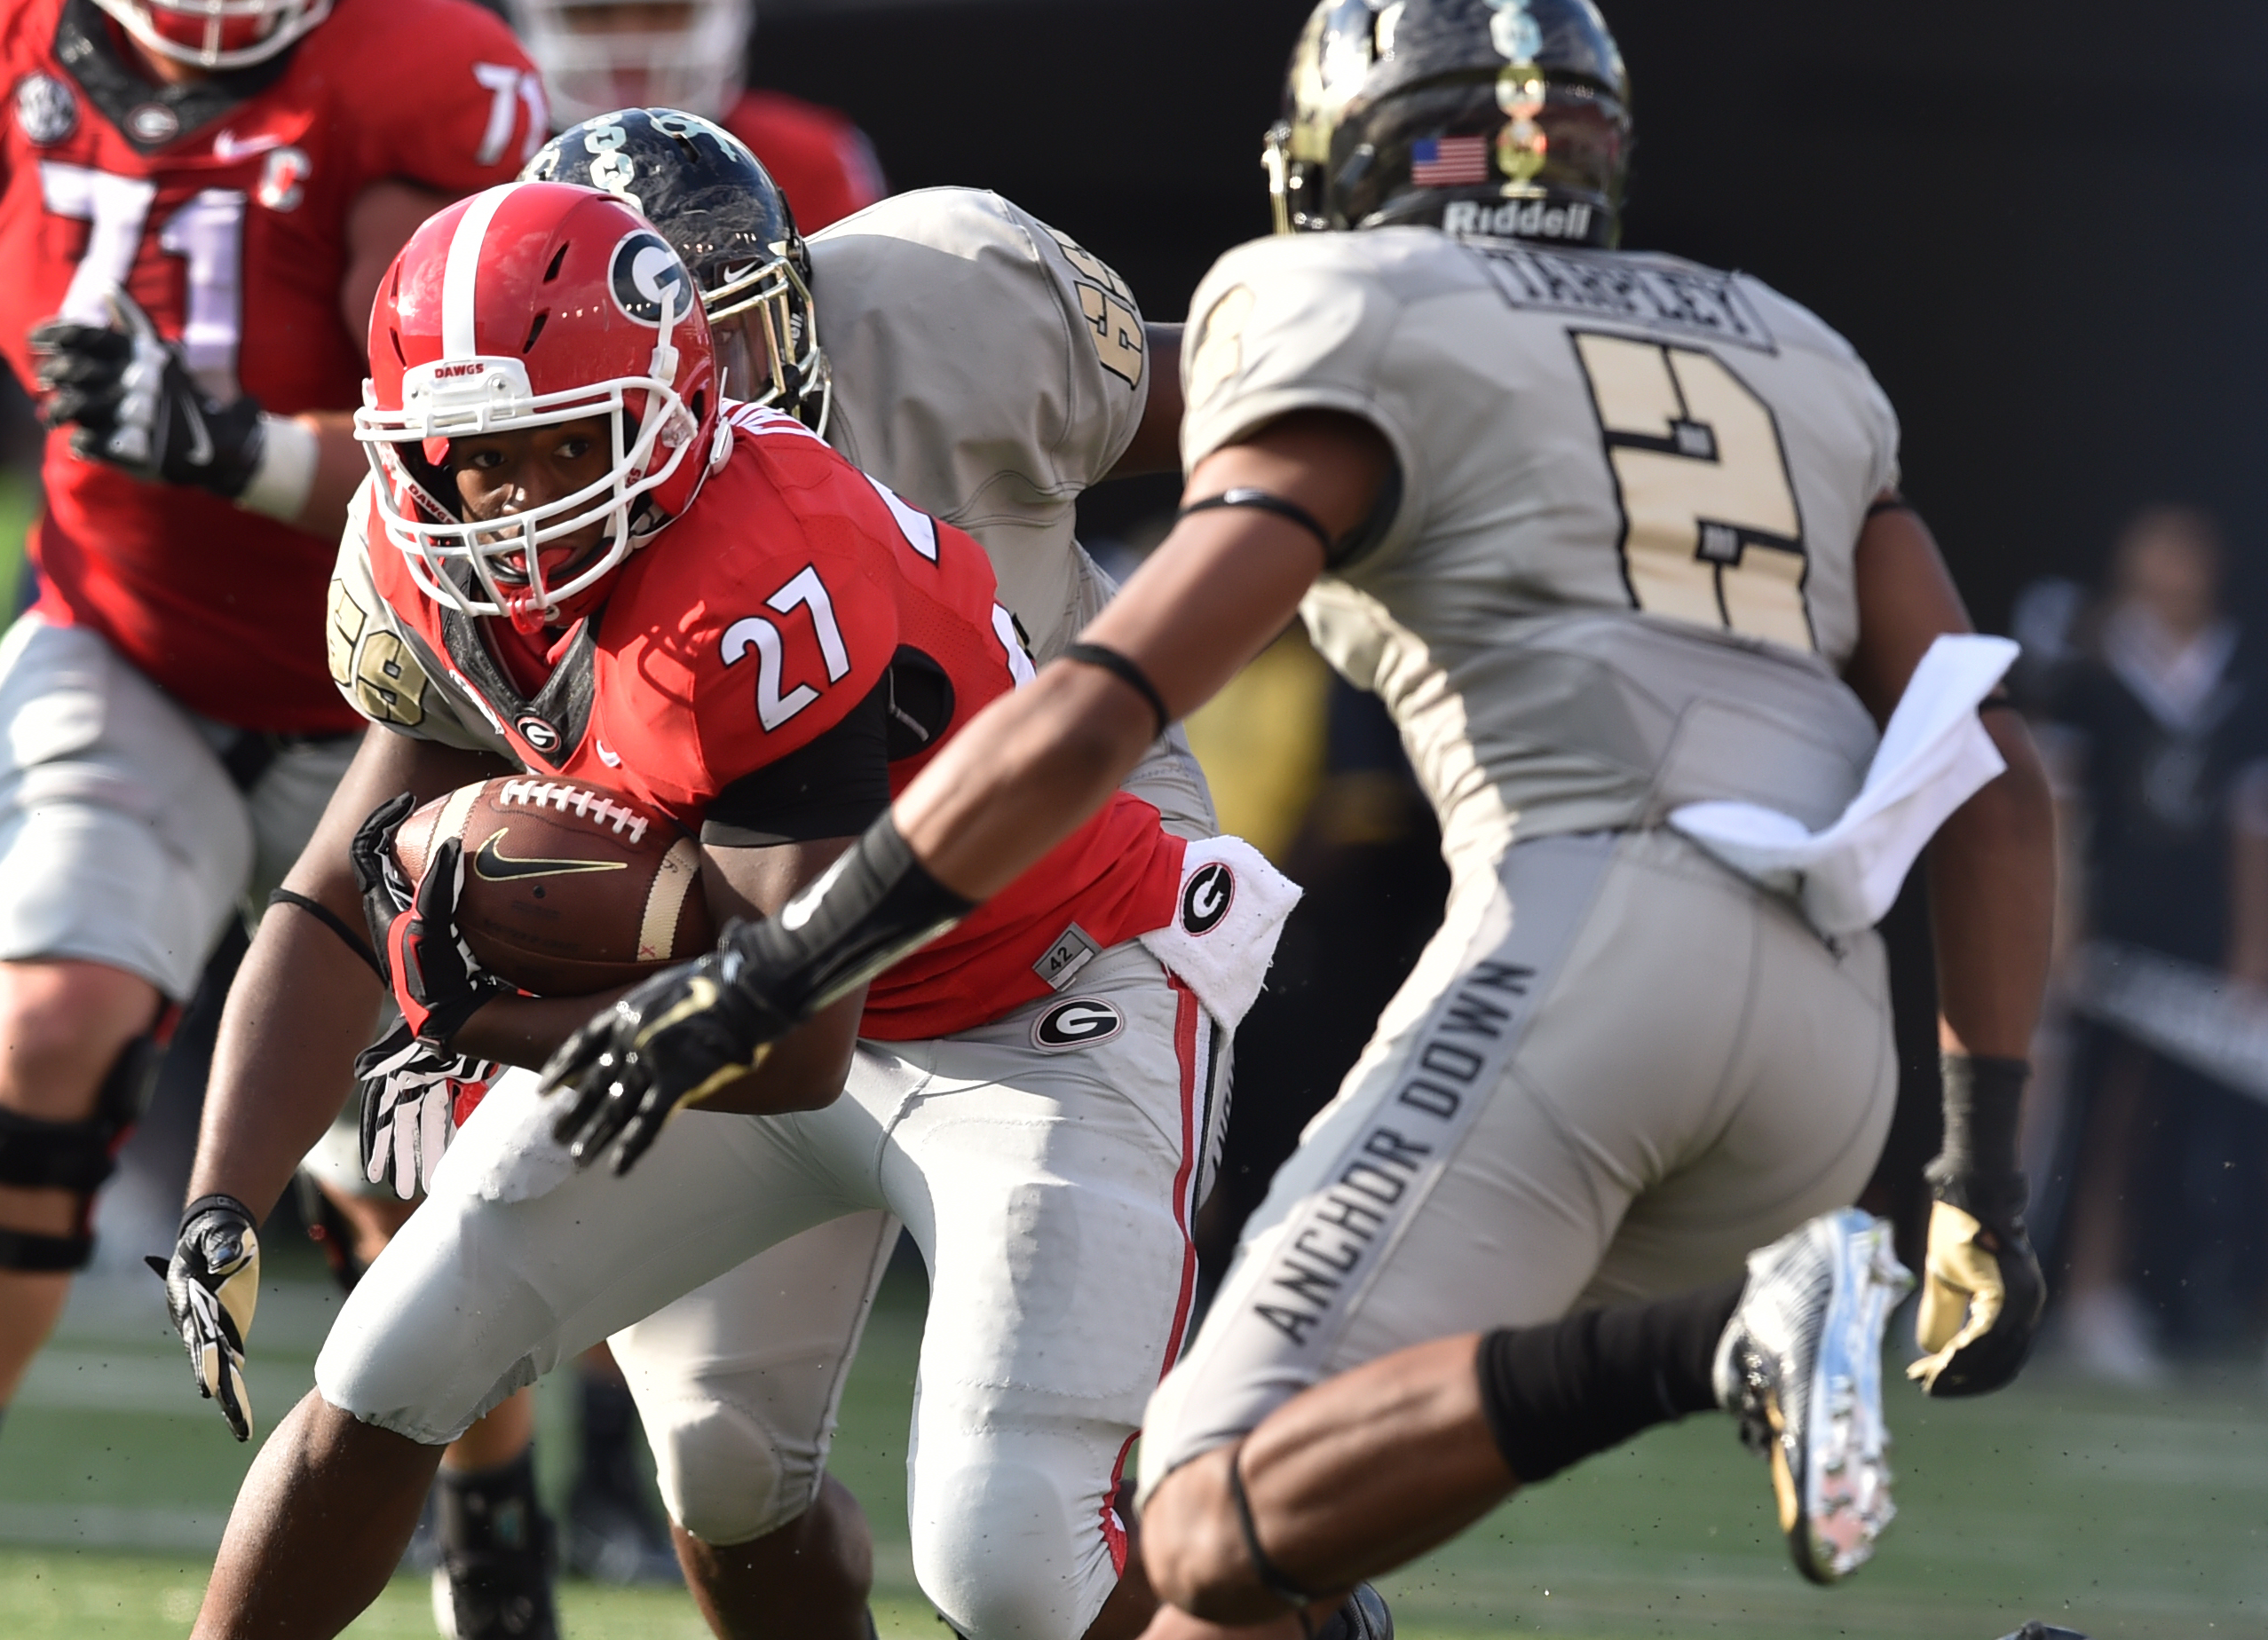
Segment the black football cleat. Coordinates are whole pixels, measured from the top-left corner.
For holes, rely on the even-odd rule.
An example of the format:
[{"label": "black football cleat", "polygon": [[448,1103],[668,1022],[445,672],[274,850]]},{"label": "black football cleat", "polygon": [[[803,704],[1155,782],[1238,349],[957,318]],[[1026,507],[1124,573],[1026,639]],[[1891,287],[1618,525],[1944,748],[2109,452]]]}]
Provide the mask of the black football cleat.
[{"label": "black football cleat", "polygon": [[2089,1640],[2087,1636],[2078,1631],[2048,1624],[2035,1620],[2026,1623],[2021,1628],[2002,1638],[2002,1640]]},{"label": "black football cleat", "polygon": [[1747,1284],[1718,1348],[1715,1384],[1720,1403],[1739,1416],[1743,1442],[1769,1458],[1780,1524],[1798,1572],[1818,1584],[1837,1581],[1865,1563],[1894,1512],[1881,1397],[1880,1353],[1888,1316],[1913,1282],[1893,1252],[1889,1225],[1848,1208],[1814,1219],[1749,1258]]}]

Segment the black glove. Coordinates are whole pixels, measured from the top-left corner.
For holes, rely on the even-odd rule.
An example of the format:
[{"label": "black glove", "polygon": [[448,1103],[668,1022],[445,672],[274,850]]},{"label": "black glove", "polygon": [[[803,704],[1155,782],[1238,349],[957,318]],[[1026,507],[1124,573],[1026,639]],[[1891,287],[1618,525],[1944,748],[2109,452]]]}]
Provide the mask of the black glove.
[{"label": "black glove", "polygon": [[553,1131],[579,1163],[586,1166],[611,1144],[616,1146],[613,1171],[625,1173],[652,1144],[673,1111],[755,1068],[770,1045],[798,1024],[797,1016],[766,995],[745,948],[755,926],[738,919],[727,926],[716,951],[643,982],[582,1027],[555,1053],[542,1072],[542,1092],[564,1088],[573,1096]]},{"label": "black glove", "polygon": [[247,395],[222,406],[209,397],[190,374],[178,345],[163,341],[145,311],[123,290],[114,288],[107,298],[115,323],[107,327],[54,318],[30,333],[42,421],[49,429],[72,425],[71,448],[81,459],[110,464],[142,481],[202,487],[233,501],[242,495],[259,468],[265,438],[260,406]]},{"label": "black glove", "polygon": [[383,973],[410,1031],[428,1043],[445,1045],[478,1009],[497,996],[513,994],[516,989],[485,969],[464,942],[455,926],[455,910],[463,883],[462,845],[452,838],[435,847],[423,876],[413,888],[400,867],[393,847],[398,828],[415,807],[414,797],[405,792],[381,805],[366,818],[350,846],[350,857],[362,891],[365,915]]},{"label": "black glove", "polygon": [[254,1218],[241,1202],[225,1195],[209,1195],[191,1202],[185,1211],[170,1262],[153,1256],[145,1260],[164,1282],[168,1312],[184,1343],[202,1396],[217,1400],[224,1417],[239,1442],[249,1441],[255,1425],[243,1373],[246,1343],[258,1294],[260,1259]]},{"label": "black glove", "polygon": [[357,1057],[356,1072],[360,1090],[360,1148],[365,1177],[371,1184],[390,1184],[399,1198],[410,1201],[421,1187],[430,1191],[432,1177],[449,1143],[502,1068],[494,1062],[457,1054],[419,1039],[403,1021]]},{"label": "black glove", "polygon": [[1944,1060],[1946,1133],[1943,1150],[1924,1170],[1933,1199],[1916,1330],[1917,1344],[1929,1353],[1908,1366],[1908,1375],[1935,1397],[1987,1393],[2011,1383],[2027,1357],[2044,1303],[2044,1281],[2023,1220],[2028,1185],[2015,1162],[2018,1115],[2028,1067],[2024,1060],[1947,1054]]}]

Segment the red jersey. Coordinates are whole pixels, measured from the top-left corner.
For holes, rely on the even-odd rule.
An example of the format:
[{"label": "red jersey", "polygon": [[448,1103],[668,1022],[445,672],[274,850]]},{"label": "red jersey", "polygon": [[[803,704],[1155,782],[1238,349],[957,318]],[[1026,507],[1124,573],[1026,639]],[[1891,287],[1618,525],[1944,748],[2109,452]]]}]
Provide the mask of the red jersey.
[{"label": "red jersey", "polygon": [[751,149],[786,194],[798,230],[806,236],[880,200],[888,190],[870,142],[856,124],[838,112],[775,91],[746,91],[720,122]]},{"label": "red jersey", "polygon": [[[747,406],[734,413],[735,447],[684,516],[628,559],[607,587],[605,605],[558,642],[550,675],[533,696],[523,695],[488,647],[479,623],[423,595],[367,501],[370,583],[423,678],[396,686],[418,697],[417,721],[445,707],[469,727],[476,714],[530,772],[570,777],[625,794],[696,830],[727,787],[835,729],[890,675],[943,674],[942,712],[921,746],[889,762],[891,791],[901,790],[962,724],[1031,672],[1009,614],[996,600],[991,561],[975,540],[905,505],[792,419]],[[861,1034],[885,1040],[922,1039],[969,1029],[1051,991],[1051,980],[1088,947],[1100,950],[1167,925],[1174,915],[1184,844],[1162,830],[1154,807],[1122,792],[1038,865],[946,935],[885,974],[870,987]]]},{"label": "red jersey", "polygon": [[[454,195],[510,179],[549,127],[539,80],[504,24],[468,0],[339,0],[332,15],[276,59],[172,88],[150,80],[93,0],[22,0],[0,19],[0,58],[13,99],[0,149],[0,351],[22,382],[33,380],[28,333],[51,315],[107,324],[104,289],[122,284],[217,399],[248,393],[275,414],[351,409],[360,403],[363,335],[341,313],[349,211],[371,184],[394,179]],[[91,626],[189,710],[249,729],[292,734],[346,730],[357,725],[328,683],[322,647],[323,597],[336,545],[191,487],[150,485],[72,455],[67,429],[50,435],[42,471],[48,510],[30,537],[47,619]]]}]

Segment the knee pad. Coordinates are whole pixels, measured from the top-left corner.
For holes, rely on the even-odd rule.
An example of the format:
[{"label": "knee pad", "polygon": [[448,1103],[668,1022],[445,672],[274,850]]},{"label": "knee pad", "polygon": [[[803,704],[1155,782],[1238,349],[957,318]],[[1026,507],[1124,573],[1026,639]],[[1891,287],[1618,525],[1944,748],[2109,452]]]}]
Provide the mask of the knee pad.
[{"label": "knee pad", "polygon": [[740,1407],[713,1400],[676,1401],[649,1417],[642,1404],[641,1415],[656,1463],[657,1485],[669,1515],[684,1530],[707,1544],[723,1547],[749,1541],[787,1526],[812,1507],[824,1476],[825,1446],[787,1445]]},{"label": "knee pad", "polygon": [[99,1089],[94,1112],[75,1122],[45,1122],[0,1108],[0,1184],[21,1187],[64,1189],[80,1195],[77,1226],[70,1234],[54,1235],[0,1227],[0,1268],[33,1272],[67,1272],[83,1268],[92,1255],[91,1210],[95,1194],[115,1169],[115,1157],[146,1108],[161,1055],[154,1037],[142,1035],[126,1044]]},{"label": "knee pad", "polygon": [[942,1475],[916,1473],[912,1548],[917,1579],[956,1632],[973,1640],[1014,1636],[1079,1640],[1108,1597],[1119,1577],[1099,1512],[1076,1508],[1055,1477],[1009,1459],[984,1470]]}]

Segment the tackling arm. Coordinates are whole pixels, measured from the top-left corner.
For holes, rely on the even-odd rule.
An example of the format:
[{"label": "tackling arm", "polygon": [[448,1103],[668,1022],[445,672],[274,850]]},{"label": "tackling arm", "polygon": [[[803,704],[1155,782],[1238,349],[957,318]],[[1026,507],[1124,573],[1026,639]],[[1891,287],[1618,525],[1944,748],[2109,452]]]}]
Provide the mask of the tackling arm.
[{"label": "tackling arm", "polygon": [[763,1064],[768,1047],[1008,885],[1094,813],[1131,771],[1165,723],[1203,703],[1282,629],[1325,563],[1322,535],[1343,540],[1371,516],[1392,461],[1384,438],[1365,422],[1331,413],[1290,415],[1201,462],[1188,487],[1193,503],[1249,488],[1314,522],[1314,531],[1278,511],[1243,504],[1191,512],[1083,636],[1095,660],[1057,659],[1025,688],[995,700],[950,742],[895,804],[811,889],[792,898],[777,919],[727,929],[715,955],[645,982],[573,1036],[545,1068],[545,1088],[572,1091],[559,1130],[586,1163],[616,1140],[615,1167],[628,1167],[673,1108],[715,1092]]}]

